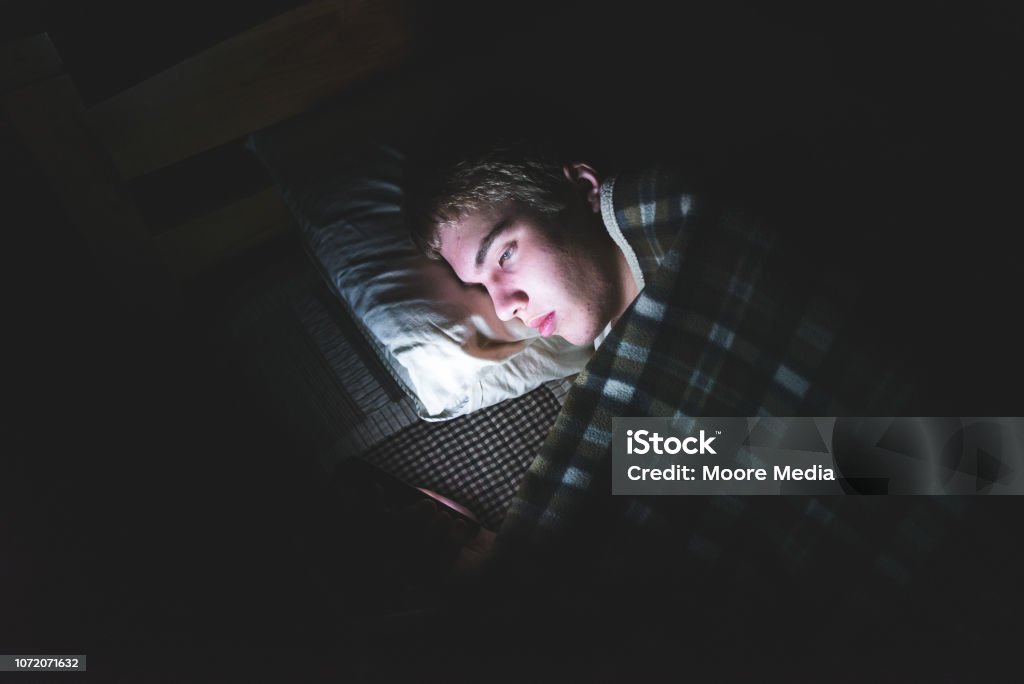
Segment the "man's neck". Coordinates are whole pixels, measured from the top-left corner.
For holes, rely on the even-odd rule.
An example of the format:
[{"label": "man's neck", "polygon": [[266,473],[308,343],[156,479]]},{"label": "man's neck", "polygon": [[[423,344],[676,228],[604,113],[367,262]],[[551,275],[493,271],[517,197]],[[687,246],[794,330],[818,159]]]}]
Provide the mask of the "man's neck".
[{"label": "man's neck", "polygon": [[613,244],[615,253],[615,260],[617,276],[617,288],[619,295],[615,313],[611,321],[612,326],[639,295],[639,286],[624,254],[618,246]]}]

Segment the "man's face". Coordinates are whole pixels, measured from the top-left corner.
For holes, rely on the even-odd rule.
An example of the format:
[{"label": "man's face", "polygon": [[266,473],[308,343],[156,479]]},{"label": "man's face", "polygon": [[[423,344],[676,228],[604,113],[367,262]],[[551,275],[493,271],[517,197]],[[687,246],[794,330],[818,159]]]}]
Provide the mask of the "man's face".
[{"label": "man's face", "polygon": [[590,345],[616,313],[615,272],[614,258],[609,259],[607,234],[602,225],[550,225],[551,220],[537,215],[510,201],[486,210],[475,211],[440,228],[441,254],[462,281],[468,284],[481,284],[487,289],[499,318],[506,321],[516,317],[545,336],[556,334],[576,345]]}]

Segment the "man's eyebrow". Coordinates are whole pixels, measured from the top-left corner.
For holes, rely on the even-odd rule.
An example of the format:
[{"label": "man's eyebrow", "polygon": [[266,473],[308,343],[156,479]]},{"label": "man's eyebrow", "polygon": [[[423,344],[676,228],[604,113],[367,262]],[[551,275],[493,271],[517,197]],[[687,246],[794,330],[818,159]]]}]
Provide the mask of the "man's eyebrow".
[{"label": "man's eyebrow", "polygon": [[477,269],[481,268],[488,253],[493,243],[501,233],[510,227],[512,222],[511,217],[505,217],[494,226],[482,240],[475,257],[475,264]]}]

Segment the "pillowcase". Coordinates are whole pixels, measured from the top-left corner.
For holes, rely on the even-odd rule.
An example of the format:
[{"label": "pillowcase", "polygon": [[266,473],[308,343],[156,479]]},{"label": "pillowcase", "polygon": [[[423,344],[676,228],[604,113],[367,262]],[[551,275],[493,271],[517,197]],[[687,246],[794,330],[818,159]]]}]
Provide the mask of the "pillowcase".
[{"label": "pillowcase", "polygon": [[247,145],[268,168],[300,228],[306,248],[334,292],[340,297],[405,390],[416,399],[418,415],[430,421],[453,418],[531,391],[544,382],[580,372],[594,351],[591,347],[576,347],[558,337],[543,338],[519,321],[500,321],[484,288],[463,285],[444,263],[427,259],[414,247],[400,214],[404,157],[393,145],[353,139],[351,135],[318,135],[316,131],[330,128],[329,120],[313,126],[307,121],[276,127],[249,137]]}]

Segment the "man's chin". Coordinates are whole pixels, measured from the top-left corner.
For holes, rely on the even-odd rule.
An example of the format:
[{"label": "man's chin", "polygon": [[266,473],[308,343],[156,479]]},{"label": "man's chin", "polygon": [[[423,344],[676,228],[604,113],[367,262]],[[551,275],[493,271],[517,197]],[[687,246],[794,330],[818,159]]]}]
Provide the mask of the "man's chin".
[{"label": "man's chin", "polygon": [[593,346],[594,342],[597,338],[600,332],[586,332],[582,333],[573,331],[565,332],[556,331],[555,334],[571,344],[582,347],[587,346]]}]

